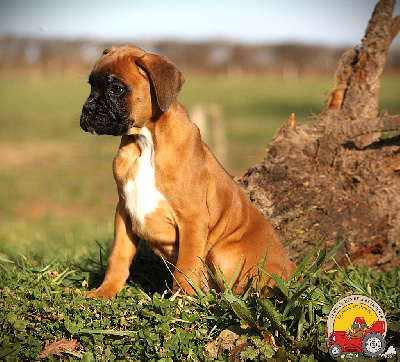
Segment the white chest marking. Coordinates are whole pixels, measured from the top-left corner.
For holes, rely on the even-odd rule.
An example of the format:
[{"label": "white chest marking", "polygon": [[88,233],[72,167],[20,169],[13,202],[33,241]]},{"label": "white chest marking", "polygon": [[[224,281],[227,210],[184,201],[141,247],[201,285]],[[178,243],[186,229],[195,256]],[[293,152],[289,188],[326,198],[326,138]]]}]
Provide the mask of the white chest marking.
[{"label": "white chest marking", "polygon": [[137,144],[141,150],[141,155],[138,160],[139,166],[135,179],[127,182],[123,189],[127,211],[130,213],[131,217],[143,227],[146,215],[156,210],[160,201],[165,200],[164,196],[156,189],[155,182],[154,159],[154,150],[153,141],[149,130],[145,126],[138,136]]}]

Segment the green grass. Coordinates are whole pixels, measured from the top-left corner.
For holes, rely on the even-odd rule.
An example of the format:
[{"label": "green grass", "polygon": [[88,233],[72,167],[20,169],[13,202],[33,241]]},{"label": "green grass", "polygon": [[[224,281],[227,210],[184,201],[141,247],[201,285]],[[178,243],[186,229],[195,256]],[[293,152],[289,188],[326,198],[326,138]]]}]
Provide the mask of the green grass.
[{"label": "green grass", "polygon": [[[274,275],[278,288],[266,299],[250,288],[243,296],[234,296],[228,287],[223,293],[218,294],[212,291],[192,297],[183,297],[172,300],[159,293],[152,293],[132,282],[118,296],[117,300],[87,299],[82,298],[83,291],[93,286],[93,274],[105,271],[99,268],[101,260],[94,261],[84,267],[68,260],[58,259],[47,265],[34,266],[27,258],[21,258],[14,264],[0,262],[0,319],[2,326],[0,333],[0,357],[5,361],[36,360],[40,355],[47,360],[94,361],[130,360],[151,361],[226,361],[230,360],[241,361],[286,360],[295,361],[329,361],[324,342],[327,315],[337,300],[350,293],[364,294],[374,299],[387,314],[388,330],[385,338],[388,346],[394,346],[400,353],[400,273],[397,268],[390,272],[373,272],[363,268],[356,268],[351,265],[345,270],[323,272],[319,269],[330,257],[321,249],[316,257],[312,252],[310,262],[299,266],[296,277],[285,283],[278,276]],[[157,263],[153,265],[143,264],[136,267],[136,274],[151,276],[161,280],[166,278],[165,272]],[[60,341],[65,343],[63,349],[56,347]]]}]

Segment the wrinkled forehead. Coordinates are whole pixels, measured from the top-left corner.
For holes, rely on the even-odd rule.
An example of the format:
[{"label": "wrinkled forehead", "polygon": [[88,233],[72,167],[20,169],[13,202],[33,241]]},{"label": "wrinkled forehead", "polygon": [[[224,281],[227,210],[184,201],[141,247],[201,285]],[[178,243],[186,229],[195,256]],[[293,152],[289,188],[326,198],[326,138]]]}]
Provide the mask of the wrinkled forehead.
[{"label": "wrinkled forehead", "polygon": [[134,61],[139,58],[143,56],[146,52],[139,48],[134,46],[125,46],[117,48],[113,47],[109,49],[107,53],[102,56],[96,63],[94,69],[94,73],[105,73],[109,74],[112,73],[123,74],[127,72],[134,65]]}]

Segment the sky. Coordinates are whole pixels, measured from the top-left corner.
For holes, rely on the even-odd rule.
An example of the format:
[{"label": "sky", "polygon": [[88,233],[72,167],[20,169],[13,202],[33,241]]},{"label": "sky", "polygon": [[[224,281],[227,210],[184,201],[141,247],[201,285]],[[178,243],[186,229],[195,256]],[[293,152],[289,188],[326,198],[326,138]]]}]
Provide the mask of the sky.
[{"label": "sky", "polygon": [[[198,41],[222,39],[235,42],[262,43],[296,42],[340,46],[352,46],[360,44],[369,19],[377,1],[373,0],[206,0],[199,1],[181,0],[5,0],[0,0],[0,36],[11,35],[51,38],[55,37],[70,38],[91,38],[103,41],[116,41],[171,40]],[[399,35],[392,46],[400,48]],[[400,4],[396,3],[395,14],[400,14]]]}]

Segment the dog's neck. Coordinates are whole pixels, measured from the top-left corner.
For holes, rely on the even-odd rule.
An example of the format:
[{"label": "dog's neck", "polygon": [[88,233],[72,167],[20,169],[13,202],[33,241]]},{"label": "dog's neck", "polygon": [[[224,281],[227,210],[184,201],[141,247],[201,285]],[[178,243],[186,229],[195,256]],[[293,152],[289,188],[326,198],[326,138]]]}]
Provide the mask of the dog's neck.
[{"label": "dog's neck", "polygon": [[[141,127],[133,125],[126,134],[126,136],[137,135],[142,133],[143,128],[146,128],[152,132],[157,126],[157,124],[168,122],[172,126],[174,126],[170,123],[174,121],[174,117],[173,115],[177,114],[176,109],[180,108],[186,112],[182,105],[176,100],[175,100],[167,111],[160,114],[155,117],[148,120],[145,125]],[[185,119],[189,119],[188,115]]]}]

